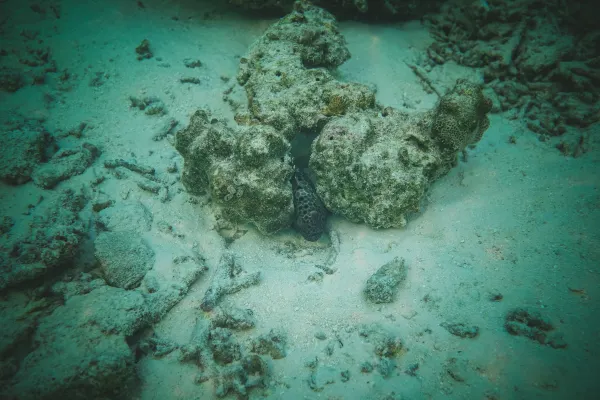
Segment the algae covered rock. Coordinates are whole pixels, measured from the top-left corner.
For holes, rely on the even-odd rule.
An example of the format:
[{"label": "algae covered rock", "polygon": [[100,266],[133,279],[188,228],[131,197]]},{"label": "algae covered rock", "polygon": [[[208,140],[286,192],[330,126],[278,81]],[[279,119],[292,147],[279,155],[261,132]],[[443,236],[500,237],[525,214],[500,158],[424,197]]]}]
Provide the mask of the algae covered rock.
[{"label": "algae covered rock", "polygon": [[100,153],[96,146],[89,143],[85,143],[79,148],[70,148],[62,149],[55,153],[48,163],[42,165],[34,171],[32,178],[35,184],[45,189],[52,189],[60,182],[68,179],[72,176],[82,174],[94,161]]},{"label": "algae covered rock", "polygon": [[52,154],[54,142],[52,137],[40,124],[26,124],[18,128],[11,130],[0,130],[0,139],[2,142],[0,149],[0,179],[7,183],[15,185],[26,183],[31,180],[34,170]]},{"label": "algae covered rock", "polygon": [[523,308],[516,308],[511,310],[506,314],[504,327],[509,334],[516,336],[524,336],[543,345],[548,345],[554,349],[566,348],[567,344],[564,339],[562,333],[556,332],[554,324],[545,316],[541,314],[538,310]]},{"label": "algae covered rock", "polygon": [[28,228],[19,231],[9,237],[4,236],[0,243],[0,290],[42,277],[47,273],[57,273],[71,266],[78,252],[80,244],[86,233],[84,225],[78,214],[85,206],[86,200],[82,193],[68,189],[60,192],[56,197],[49,199],[46,209],[37,214]]},{"label": "algae covered rock", "polygon": [[405,280],[407,272],[406,269],[405,260],[397,257],[385,264],[376,271],[368,280],[364,292],[368,300],[374,303],[389,303],[393,301],[399,284]]},{"label": "algae covered rock", "polygon": [[385,117],[372,113],[351,114],[333,120],[326,125],[317,139],[313,142],[310,166],[316,177],[316,189],[328,209],[354,222],[363,222],[375,228],[399,227],[406,225],[406,213],[419,210],[419,204],[432,178],[441,174],[442,161],[432,138],[418,126],[420,120],[408,115],[394,112]]},{"label": "algae covered rock", "polygon": [[7,392],[22,400],[41,400],[63,398],[67,399],[115,398],[135,375],[135,357],[126,340],[146,323],[147,312],[142,295],[136,292],[104,286],[82,296],[73,296],[51,314],[41,320],[34,337],[35,349],[25,357]]},{"label": "algae covered rock", "polygon": [[225,217],[231,221],[252,222],[262,233],[271,233],[290,225],[294,214],[290,179],[293,171],[289,154],[289,143],[275,128],[265,125],[231,128],[223,122],[213,118],[206,111],[198,111],[192,116],[189,126],[176,134],[176,147],[185,159],[182,180],[188,191],[193,194],[211,193],[214,202],[220,206]]},{"label": "algae covered rock", "polygon": [[373,107],[375,103],[374,92],[364,85],[350,82],[340,82],[335,79],[331,71],[349,59],[350,55],[344,38],[339,31],[334,17],[326,11],[303,2],[296,2],[294,11],[283,18],[269,28],[250,48],[246,56],[241,59],[237,80],[244,89],[248,99],[247,113],[239,112],[235,120],[245,124],[258,122],[271,125],[283,133],[290,141],[300,130],[317,134],[330,117]]},{"label": "algae covered rock", "polygon": [[[185,160],[182,181],[190,194],[209,193],[221,210],[223,217],[231,222],[252,223],[263,233],[272,233],[295,224],[299,232],[308,240],[317,240],[323,230],[325,212],[305,213],[297,201],[294,209],[294,193],[299,195],[297,180],[292,179],[297,168],[308,169],[314,177],[315,203],[324,205],[312,209],[325,209],[358,223],[365,223],[374,228],[403,227],[408,215],[419,210],[422,198],[434,180],[446,173],[457,163],[457,156],[466,146],[477,142],[489,125],[487,115],[492,103],[482,95],[481,86],[461,80],[444,96],[432,111],[410,114],[377,105],[374,91],[364,84],[337,81],[331,71],[349,58],[350,54],[331,14],[304,1],[294,3],[294,10],[267,29],[251,46],[246,56],[241,58],[237,81],[247,98],[247,107],[236,106],[235,128],[199,109],[191,118],[189,126],[176,134],[176,147]],[[233,90],[233,86],[225,95],[225,101]]]},{"label": "algae covered rock", "polygon": [[375,228],[403,227],[408,214],[419,211],[422,198],[433,181],[450,170],[456,163],[457,154],[468,145],[478,141],[489,124],[486,114],[492,105],[483,95],[481,86],[460,80],[440,101],[434,110],[423,113],[407,114],[388,107],[382,113],[370,112],[351,113],[328,122],[317,139],[313,142],[310,166],[316,177],[318,193],[328,209],[354,222],[363,222]]}]

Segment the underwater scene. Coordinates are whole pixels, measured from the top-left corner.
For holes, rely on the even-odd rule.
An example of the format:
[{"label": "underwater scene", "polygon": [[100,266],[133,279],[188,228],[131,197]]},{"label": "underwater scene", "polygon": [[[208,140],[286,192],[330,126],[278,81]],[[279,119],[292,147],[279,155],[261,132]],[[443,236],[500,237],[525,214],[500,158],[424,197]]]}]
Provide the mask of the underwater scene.
[{"label": "underwater scene", "polygon": [[515,0],[0,0],[0,400],[422,400],[599,399],[600,393],[600,1]]}]

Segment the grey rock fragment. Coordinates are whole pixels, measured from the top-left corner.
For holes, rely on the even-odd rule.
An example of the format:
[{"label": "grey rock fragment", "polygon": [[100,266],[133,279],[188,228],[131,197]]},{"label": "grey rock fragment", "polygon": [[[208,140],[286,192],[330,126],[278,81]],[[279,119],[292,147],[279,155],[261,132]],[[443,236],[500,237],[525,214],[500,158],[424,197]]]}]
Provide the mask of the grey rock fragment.
[{"label": "grey rock fragment", "polygon": [[317,331],[314,336],[319,340],[324,340],[328,337],[327,336],[324,331]]},{"label": "grey rock fragment", "polygon": [[145,191],[156,194],[159,194],[160,190],[164,187],[162,185],[154,181],[147,179],[139,179],[137,182],[138,187]]},{"label": "grey rock fragment", "polygon": [[62,149],[55,153],[48,163],[42,165],[33,172],[32,177],[35,184],[45,189],[51,189],[59,183],[68,179],[73,176],[82,174],[94,161],[100,153],[97,147],[89,143],[85,143],[79,148],[70,148]]},{"label": "grey rock fragment", "polygon": [[406,278],[407,271],[404,258],[396,258],[379,268],[376,273],[371,276],[368,280],[364,292],[368,300],[374,303],[389,303],[393,301],[399,284]]},{"label": "grey rock fragment", "polygon": [[98,224],[103,228],[110,231],[128,231],[145,232],[150,230],[153,220],[152,214],[142,203],[135,201],[119,203],[111,207],[104,209],[99,212]]},{"label": "grey rock fragment", "polygon": [[96,256],[99,261],[106,280],[110,285],[126,289],[130,289],[138,285],[147,272],[151,269],[154,263],[154,252],[142,238],[139,234],[125,231],[123,232],[103,232],[97,236],[95,243],[96,251]]},{"label": "grey rock fragment", "polygon": [[79,400],[94,398],[115,398],[135,376],[135,358],[125,338],[133,334],[146,324],[147,313],[141,293],[105,286],[82,296],[74,296],[41,321],[33,339],[38,346],[23,360],[17,373],[13,378],[8,394],[22,400],[56,399],[61,398]]},{"label": "grey rock fragment", "polygon": [[184,65],[188,68],[195,68],[200,67],[202,66],[202,62],[200,60],[196,59],[195,59],[188,58],[184,59]]},{"label": "grey rock fragment", "polygon": [[120,167],[122,167],[137,173],[144,175],[154,175],[155,169],[151,167],[141,164],[134,160],[113,159],[111,160],[107,160],[103,163],[106,168],[113,169]]},{"label": "grey rock fragment", "polygon": [[149,310],[151,321],[158,321],[188,293],[190,286],[200,278],[207,270],[204,260],[187,257],[182,257],[180,262],[173,261],[172,265],[168,266],[168,273],[162,273],[156,269],[161,269],[160,266],[148,272],[143,280],[143,286],[146,290],[144,294]]}]

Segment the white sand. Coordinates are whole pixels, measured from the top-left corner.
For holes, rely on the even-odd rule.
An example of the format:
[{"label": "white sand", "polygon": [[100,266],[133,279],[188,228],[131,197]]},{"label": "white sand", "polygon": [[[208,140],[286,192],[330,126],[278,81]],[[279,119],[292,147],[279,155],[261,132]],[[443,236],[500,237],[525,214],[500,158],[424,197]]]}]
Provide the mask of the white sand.
[{"label": "white sand", "polygon": [[[326,242],[307,243],[291,230],[266,238],[252,229],[230,246],[247,271],[263,271],[263,283],[225,298],[224,302],[253,310],[258,324],[252,332],[239,334],[240,340],[280,326],[288,332],[288,357],[270,363],[275,384],[266,399],[379,399],[393,392],[402,399],[484,399],[533,399],[595,398],[598,392],[600,321],[600,212],[599,126],[593,127],[591,151],[576,159],[563,157],[550,143],[542,143],[519,121],[494,114],[488,131],[469,157],[434,185],[421,214],[414,217],[405,229],[377,231],[333,217],[330,224],[341,240],[334,273],[318,284],[306,280],[332,253]],[[48,130],[69,129],[85,120],[91,125],[82,138],[99,146],[104,153],[91,169],[60,186],[80,186],[101,170],[104,159],[133,157],[163,173],[173,159],[181,169],[182,159],[167,140],[156,142],[150,139],[166,117],[150,117],[129,108],[128,96],[156,95],[165,102],[169,115],[184,125],[197,108],[208,108],[228,117],[232,113],[220,97],[228,86],[219,76],[235,77],[238,59],[252,42],[272,21],[219,12],[215,19],[203,20],[204,11],[214,8],[197,2],[144,1],[145,9],[138,8],[134,2],[64,0],[61,19],[33,20],[26,4],[10,1],[25,9],[15,14],[40,31],[60,69],[68,67],[78,83],[72,91],[61,95],[59,103],[47,108],[42,99],[47,86],[26,87],[13,94],[0,93],[1,111],[17,108],[24,115],[45,116]],[[199,306],[215,266],[226,245],[212,228],[214,221],[209,207],[190,203],[185,191],[163,204],[154,196],[138,189],[134,182],[110,179],[99,188],[119,203],[124,190],[150,208],[156,221],[168,221],[184,239],[174,238],[153,228],[148,236],[157,254],[157,267],[196,245],[211,270],[195,284],[189,294],[154,329],[158,336],[183,344],[189,341],[197,319],[204,315]],[[340,68],[338,77],[377,86],[379,103],[410,110],[430,109],[437,97],[427,94],[404,61],[412,62],[431,40],[419,22],[389,26],[370,26],[350,22],[340,24],[353,58]],[[175,352],[161,359],[144,358],[139,362],[140,400],[213,398],[211,383],[194,384],[197,367],[179,363]],[[375,359],[368,345],[347,328],[376,321],[401,336],[407,350],[397,358],[397,370],[386,380],[377,371],[362,375],[358,364]],[[503,327],[505,314],[509,309],[528,306],[540,309],[564,335],[568,348],[556,349],[507,333]],[[381,306],[368,305],[361,293],[367,278],[395,255],[406,258],[409,274],[394,303]],[[312,391],[306,381],[311,372],[303,364],[317,355],[322,364],[351,371],[350,381],[330,384],[321,392]],[[2,185],[1,211],[23,222],[24,206],[43,191],[30,184],[15,188]],[[448,64],[431,74],[439,88],[449,88],[457,77],[477,77],[477,72]],[[480,327],[480,335],[473,340],[452,336],[439,324],[448,321],[464,321]],[[155,58],[137,62],[134,49],[145,37],[150,41]],[[457,382],[446,373],[448,360],[456,357],[466,382]],[[337,332],[345,345],[326,357],[324,349]],[[102,87],[90,87],[87,83],[97,71],[110,75]],[[193,70],[184,67],[184,58],[199,58],[204,66]],[[203,82],[199,85],[180,84],[181,76],[198,76]],[[403,372],[411,363],[420,363],[416,378]],[[498,291],[504,300],[494,303],[487,298]],[[324,331],[329,339],[321,341],[313,337],[317,331]],[[516,136],[517,145],[507,143],[510,135]],[[586,291],[578,294],[568,288]]]}]

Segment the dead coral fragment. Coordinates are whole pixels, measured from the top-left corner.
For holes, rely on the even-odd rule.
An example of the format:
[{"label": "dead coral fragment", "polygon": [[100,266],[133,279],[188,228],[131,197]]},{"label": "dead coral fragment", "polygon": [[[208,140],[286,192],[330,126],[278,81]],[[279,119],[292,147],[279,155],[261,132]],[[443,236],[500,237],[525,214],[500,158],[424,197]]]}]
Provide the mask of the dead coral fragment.
[{"label": "dead coral fragment", "polygon": [[153,54],[150,48],[150,42],[146,39],[144,39],[140,44],[140,45],[136,47],[135,51],[137,55],[137,60],[140,61],[144,59],[149,59],[153,57]]},{"label": "dead coral fragment", "polygon": [[166,108],[164,104],[158,97],[154,96],[146,96],[140,99],[133,96],[129,96],[130,103],[130,107],[134,108],[138,108],[139,110],[144,111],[146,115],[162,115],[166,114]]},{"label": "dead coral fragment", "polygon": [[260,272],[249,273],[242,269],[232,253],[226,252],[222,257],[217,268],[212,284],[206,292],[200,307],[205,311],[211,311],[217,304],[223,295],[230,294],[240,291],[240,290],[259,283],[261,278]]}]

